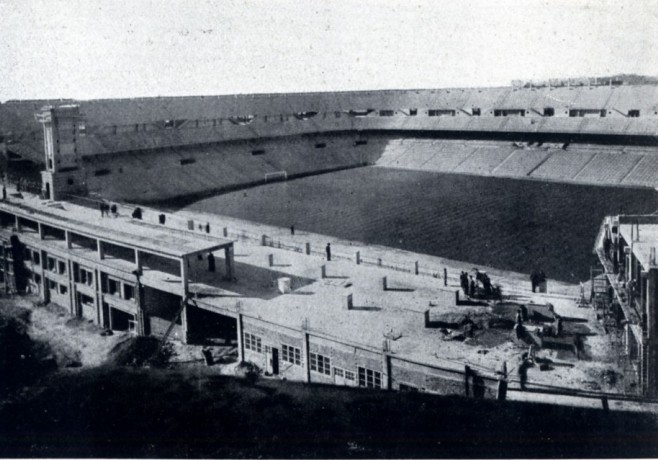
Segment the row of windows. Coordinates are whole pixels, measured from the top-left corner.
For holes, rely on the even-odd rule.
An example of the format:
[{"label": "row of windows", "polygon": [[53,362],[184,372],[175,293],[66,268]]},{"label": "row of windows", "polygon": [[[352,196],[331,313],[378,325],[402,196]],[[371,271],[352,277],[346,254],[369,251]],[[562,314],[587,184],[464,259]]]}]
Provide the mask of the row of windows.
[{"label": "row of windows", "polygon": [[282,361],[301,366],[301,350],[298,348],[283,344],[282,347]]},{"label": "row of windows", "polygon": [[358,367],[358,383],[359,387],[376,388],[381,388],[381,373],[373,370],[362,367]]},{"label": "row of windows", "polygon": [[314,353],[310,353],[311,370],[317,372],[327,375],[331,376],[331,362],[330,358]]},{"label": "row of windows", "polygon": [[254,351],[258,353],[262,353],[262,342],[261,338],[255,335],[244,332],[244,345],[246,349]]},{"label": "row of windows", "polygon": [[[358,384],[360,387],[375,388],[381,388],[382,382],[382,376],[381,372],[376,371],[362,367],[358,367]],[[310,370],[316,372],[329,376],[333,375],[332,374],[331,358],[317,353],[310,353]],[[288,363],[301,366],[302,361],[301,356],[301,349],[290,345],[282,344],[282,348],[281,360]],[[263,349],[262,344],[262,338],[256,335],[245,332],[243,335],[245,349],[261,353]],[[356,376],[354,372],[340,368],[334,366],[333,371],[336,377],[343,378],[348,381],[356,381]],[[266,351],[271,351],[270,347],[266,347]]]},{"label": "row of windows", "polygon": [[93,286],[94,277],[93,272],[89,269],[83,268],[78,266],[74,269],[75,281],[89,286]]},{"label": "row of windows", "polygon": [[356,377],[354,372],[335,367],[334,368],[334,373],[335,377],[343,378],[346,380],[351,381],[355,381]]},{"label": "row of windows", "polygon": [[66,262],[48,255],[47,260],[47,270],[62,275],[66,274]]},{"label": "row of windows", "polygon": [[66,295],[68,292],[68,287],[64,285],[59,284],[52,280],[48,279],[48,288],[57,292],[62,295]]},{"label": "row of windows", "polygon": [[130,300],[134,299],[134,286],[129,283],[123,283],[119,280],[108,276],[106,285],[102,291],[111,295],[116,296],[125,300]]}]

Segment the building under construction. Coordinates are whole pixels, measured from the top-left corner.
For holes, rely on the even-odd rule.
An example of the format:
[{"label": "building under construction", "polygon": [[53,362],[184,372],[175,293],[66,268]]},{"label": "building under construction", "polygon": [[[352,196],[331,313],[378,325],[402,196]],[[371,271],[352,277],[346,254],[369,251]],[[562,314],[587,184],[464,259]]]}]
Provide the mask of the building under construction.
[{"label": "building under construction", "polygon": [[[199,343],[214,339],[236,345],[239,360],[252,362],[269,375],[308,382],[501,398],[531,388],[563,395],[569,388],[594,397],[604,394],[587,384],[611,350],[607,317],[616,311],[614,327],[624,331],[623,356],[637,375],[638,394],[656,396],[655,245],[654,217],[621,215],[606,220],[596,244],[606,273],[592,281],[592,295],[549,281],[548,293],[530,290],[530,282],[511,282],[504,275],[473,273],[472,286],[464,288],[456,271],[425,257],[354,245],[353,250],[332,249],[316,236],[282,238],[276,231],[236,231],[220,215],[184,215],[160,210],[156,203],[166,199],[212,194],[353,168],[373,166],[450,174],[653,189],[658,186],[658,86],[602,85],[579,86],[253,95],[118,100],[9,102],[0,106],[5,164],[29,161],[43,165],[40,178],[22,179],[6,187],[0,209],[4,258],[3,279],[6,292],[31,292],[105,328]],[[592,359],[580,359],[587,349]],[[493,287],[502,283],[502,296]]]}]

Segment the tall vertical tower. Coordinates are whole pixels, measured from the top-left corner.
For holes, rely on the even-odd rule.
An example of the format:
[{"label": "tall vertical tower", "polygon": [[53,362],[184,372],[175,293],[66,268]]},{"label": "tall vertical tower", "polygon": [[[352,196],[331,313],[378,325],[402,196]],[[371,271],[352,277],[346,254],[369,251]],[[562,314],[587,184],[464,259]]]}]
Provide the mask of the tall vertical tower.
[{"label": "tall vertical tower", "polygon": [[58,107],[46,106],[36,115],[37,121],[42,122],[44,137],[45,163],[46,167],[42,174],[43,191],[46,198],[54,200],[62,199],[62,195],[84,193],[85,187],[85,179],[80,149],[78,145],[79,125],[81,118],[78,105],[64,105]]}]

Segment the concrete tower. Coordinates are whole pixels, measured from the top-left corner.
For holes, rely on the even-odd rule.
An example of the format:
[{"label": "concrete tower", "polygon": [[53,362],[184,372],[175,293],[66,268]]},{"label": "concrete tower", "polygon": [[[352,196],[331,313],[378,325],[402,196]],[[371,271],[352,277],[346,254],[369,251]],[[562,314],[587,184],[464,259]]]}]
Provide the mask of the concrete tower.
[{"label": "concrete tower", "polygon": [[43,124],[44,138],[45,162],[46,167],[42,174],[43,191],[46,198],[54,200],[61,199],[63,195],[84,193],[85,185],[85,178],[82,163],[81,154],[78,143],[80,116],[78,105],[65,105],[57,107],[46,106],[36,116],[37,120]]}]

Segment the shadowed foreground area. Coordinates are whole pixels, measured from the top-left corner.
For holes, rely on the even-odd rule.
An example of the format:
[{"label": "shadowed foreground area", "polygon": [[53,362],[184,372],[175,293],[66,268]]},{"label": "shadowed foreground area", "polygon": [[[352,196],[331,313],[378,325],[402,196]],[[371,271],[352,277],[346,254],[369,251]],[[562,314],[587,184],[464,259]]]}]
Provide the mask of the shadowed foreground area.
[{"label": "shadowed foreground area", "polygon": [[658,434],[655,416],[618,413],[605,414],[601,411],[445,397],[416,394],[374,392],[264,380],[253,383],[240,379],[208,375],[187,376],[173,371],[102,367],[97,369],[56,375],[47,382],[47,386],[0,407],[0,457],[36,457],[379,457],[655,457],[658,453]]}]

